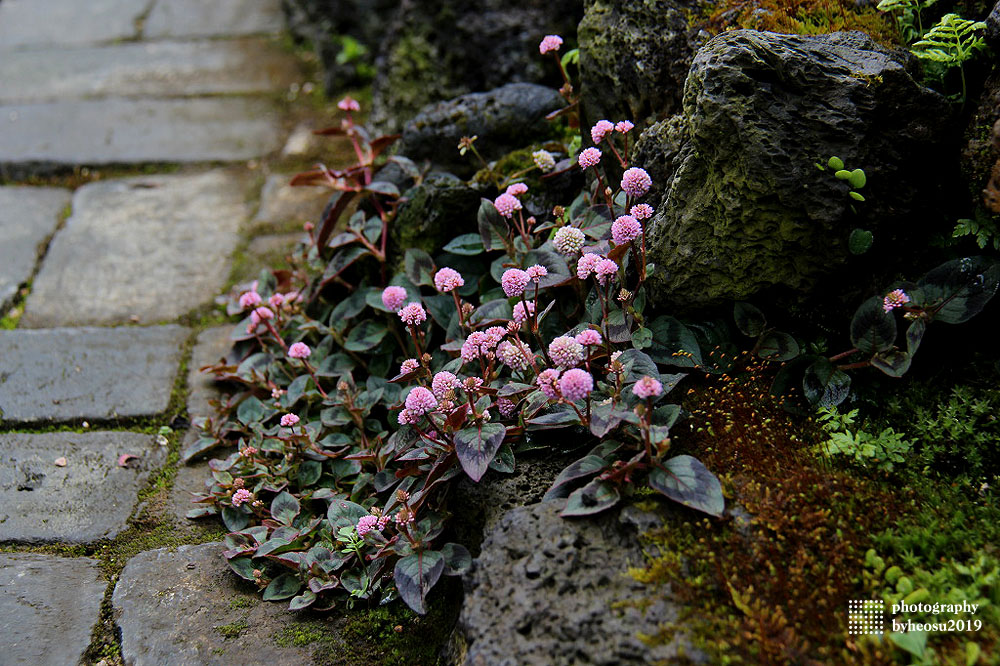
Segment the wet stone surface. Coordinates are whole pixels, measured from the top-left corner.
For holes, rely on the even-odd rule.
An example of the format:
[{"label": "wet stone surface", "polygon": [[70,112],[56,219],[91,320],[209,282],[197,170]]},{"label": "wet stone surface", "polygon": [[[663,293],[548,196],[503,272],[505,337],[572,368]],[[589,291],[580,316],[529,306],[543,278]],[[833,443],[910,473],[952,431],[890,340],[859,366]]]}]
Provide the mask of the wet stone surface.
[{"label": "wet stone surface", "polygon": [[309,222],[319,226],[321,215],[331,195],[331,189],[324,187],[294,187],[289,185],[292,175],[274,174],[268,177],[262,189],[259,209],[253,222],[277,227],[283,225],[287,228],[291,225],[301,227],[302,223]]},{"label": "wet stone surface", "polygon": [[79,663],[90,642],[92,628],[97,621],[106,583],[101,579],[97,561],[87,558],[65,558],[29,553],[0,554],[0,634],[3,638],[0,660],[5,666],[62,666]]},{"label": "wet stone surface", "polygon": [[152,416],[161,413],[167,409],[187,329],[177,326],[147,328],[92,328],[0,331],[0,410],[4,425],[87,419],[98,420]]},{"label": "wet stone surface", "polygon": [[286,602],[271,603],[261,601],[254,588],[231,572],[222,555],[224,547],[220,542],[181,547],[175,550],[161,549],[144,552],[129,560],[114,590],[112,601],[114,618],[121,632],[122,653],[126,664],[144,666],[262,664],[295,666],[312,662],[310,655],[317,647],[288,645],[280,637],[291,635],[311,618],[301,613],[289,614]]},{"label": "wet stone surface", "polygon": [[[113,537],[123,530],[150,472],[162,464],[166,457],[166,449],[156,444],[152,435],[127,432],[54,432],[42,434],[8,433],[0,434],[0,540],[24,543],[60,542],[67,543],[88,543]],[[136,456],[125,466],[119,465],[119,458],[126,454]]]},{"label": "wet stone surface", "polygon": [[238,240],[238,231],[246,213],[243,180],[225,169],[194,175],[161,175],[95,183],[80,188],[74,196],[72,216],[52,243],[27,303],[22,326],[33,327],[122,323],[126,322],[153,323],[172,320],[212,301],[228,277],[229,259]]},{"label": "wet stone surface", "polygon": [[[70,200],[71,192],[63,189],[7,186],[0,188],[0,275],[0,315],[6,311],[21,284],[25,283],[31,278],[42,244],[56,229],[63,211]],[[5,79],[0,72],[0,81]]]},{"label": "wet stone surface", "polygon": [[148,39],[206,37],[223,35],[227,36],[272,33],[278,33],[283,27],[284,23],[279,0],[167,0],[159,0],[144,23],[143,36]]},{"label": "wet stone surface", "polygon": [[265,100],[220,97],[184,99],[112,99],[0,105],[0,165],[92,164],[162,162],[236,161],[253,158],[280,148],[283,143],[275,108]]},{"label": "wet stone surface", "polygon": [[0,4],[0,50],[95,44],[135,38],[139,35],[136,23],[154,0],[88,0],[84,3],[77,0],[3,0]]}]

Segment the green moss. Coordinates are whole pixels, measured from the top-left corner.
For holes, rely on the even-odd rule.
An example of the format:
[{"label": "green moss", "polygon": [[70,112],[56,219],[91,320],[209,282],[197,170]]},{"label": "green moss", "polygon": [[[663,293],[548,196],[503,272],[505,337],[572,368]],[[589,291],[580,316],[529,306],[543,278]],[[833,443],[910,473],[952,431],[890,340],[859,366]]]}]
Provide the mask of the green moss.
[{"label": "green moss", "polygon": [[240,620],[232,623],[213,627],[213,629],[227,640],[239,638],[241,634],[249,628],[249,623],[245,620]]},{"label": "green moss", "polygon": [[253,597],[245,596],[238,596],[231,599],[229,605],[231,610],[235,610],[255,607],[258,603]]},{"label": "green moss", "polygon": [[284,628],[273,635],[272,639],[277,646],[282,648],[295,647],[304,647],[318,643],[329,646],[339,642],[336,634],[329,625],[317,622],[298,624]]}]

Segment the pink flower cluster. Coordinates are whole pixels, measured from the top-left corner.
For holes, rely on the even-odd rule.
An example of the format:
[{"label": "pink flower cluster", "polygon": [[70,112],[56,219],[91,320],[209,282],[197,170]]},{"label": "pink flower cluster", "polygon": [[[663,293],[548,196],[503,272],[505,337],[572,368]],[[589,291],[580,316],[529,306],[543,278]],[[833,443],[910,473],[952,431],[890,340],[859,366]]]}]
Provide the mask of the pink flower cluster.
[{"label": "pink flower cluster", "polygon": [[307,359],[311,354],[311,350],[308,345],[302,342],[294,342],[288,349],[287,355],[292,358],[299,359]]},{"label": "pink flower cluster", "polygon": [[417,359],[413,358],[410,358],[403,361],[400,367],[400,374],[405,375],[414,372],[419,369],[420,365]]},{"label": "pink flower cluster", "polygon": [[592,376],[587,372],[578,368],[574,368],[566,371],[559,380],[559,388],[562,395],[566,400],[574,401],[583,400],[592,392],[594,384]]},{"label": "pink flower cluster", "polygon": [[513,312],[513,321],[518,327],[524,324],[528,320],[529,316],[534,315],[535,311],[535,305],[534,301],[526,301],[527,307],[527,313],[525,310],[525,302],[519,302],[514,305]]},{"label": "pink flower cluster", "polygon": [[383,290],[381,297],[383,305],[389,310],[397,312],[402,308],[408,296],[405,288],[398,286],[389,286]]},{"label": "pink flower cluster", "polygon": [[622,190],[629,196],[633,198],[638,198],[644,196],[650,188],[652,183],[651,178],[643,168],[633,167],[626,170],[623,175],[621,185]]},{"label": "pink flower cluster", "polygon": [[910,297],[901,289],[896,289],[884,297],[883,302],[883,308],[886,313],[911,301]]},{"label": "pink flower cluster", "polygon": [[403,322],[408,326],[415,327],[426,321],[427,315],[425,310],[419,303],[411,302],[405,307],[399,310],[398,315]]},{"label": "pink flower cluster", "polygon": [[584,361],[584,351],[582,346],[575,338],[568,336],[558,336],[550,344],[548,349],[549,356],[554,364],[561,367],[566,368],[575,367]]},{"label": "pink flower cluster", "polygon": [[619,268],[618,264],[611,260],[592,253],[587,253],[579,261],[577,267],[577,277],[582,280],[586,279],[591,273],[595,274],[598,281],[603,286],[609,277],[617,273]]},{"label": "pink flower cluster", "polygon": [[555,399],[559,398],[559,389],[558,382],[560,371],[556,369],[547,369],[537,374],[536,383],[543,394],[550,399]]},{"label": "pink flower cluster", "polygon": [[631,208],[630,213],[632,216],[639,220],[649,219],[654,213],[654,209],[649,205],[644,203],[642,204],[637,204]]},{"label": "pink flower cluster", "polygon": [[239,305],[244,310],[248,308],[255,307],[262,302],[262,297],[255,291],[248,291],[241,294],[239,301]]},{"label": "pink flower cluster", "polygon": [[583,170],[597,165],[600,161],[602,154],[600,150],[594,147],[590,147],[581,152],[578,157],[578,164]]},{"label": "pink flower cluster", "polygon": [[506,192],[499,195],[494,201],[494,206],[498,213],[504,217],[508,218],[512,218],[514,213],[522,209],[522,205],[518,198],[512,194]]},{"label": "pink flower cluster", "polygon": [[289,413],[282,415],[280,422],[281,427],[291,427],[299,423],[300,419],[297,415]]},{"label": "pink flower cluster", "polygon": [[461,387],[461,382],[457,376],[450,372],[442,371],[435,374],[432,380],[432,391],[435,397],[440,400],[450,391]]},{"label": "pink flower cluster", "polygon": [[363,536],[372,531],[381,532],[385,527],[390,519],[386,514],[381,517],[369,514],[360,518],[356,526],[356,529],[359,536]]},{"label": "pink flower cluster", "polygon": [[536,167],[544,173],[548,173],[555,169],[556,164],[554,156],[549,152],[545,150],[540,150],[532,153],[532,158]]},{"label": "pink flower cluster", "polygon": [[465,285],[464,279],[460,273],[449,267],[443,267],[434,275],[434,283],[437,290],[442,293],[447,293]]},{"label": "pink flower cluster", "polygon": [[594,144],[598,144],[602,141],[604,137],[611,133],[615,130],[615,125],[607,120],[600,120],[591,128],[591,137]]},{"label": "pink flower cluster", "polygon": [[252,500],[253,496],[249,490],[244,489],[240,489],[235,491],[232,497],[232,506],[237,507]]},{"label": "pink flower cluster", "polygon": [[513,183],[506,188],[505,193],[514,196],[520,196],[528,191],[528,186],[523,183]]},{"label": "pink flower cluster", "polygon": [[597,331],[593,329],[585,329],[575,336],[575,340],[580,344],[584,346],[597,346],[603,343],[602,335]]},{"label": "pink flower cluster", "polygon": [[546,35],[541,41],[539,45],[539,51],[542,55],[559,50],[564,40],[558,35]]},{"label": "pink flower cluster", "polygon": [[407,396],[405,400],[405,408],[412,413],[421,415],[432,411],[437,408],[438,402],[433,393],[429,389],[419,386],[412,389]]},{"label": "pink flower cluster", "polygon": [[497,358],[505,365],[514,370],[526,370],[530,365],[533,355],[529,347],[524,343],[518,340],[504,340],[498,346],[496,352]]},{"label": "pink flower cluster", "polygon": [[634,128],[634,124],[628,120],[618,121],[615,126],[615,130],[620,133],[624,134],[628,132]]},{"label": "pink flower cluster", "polygon": [[344,111],[360,111],[360,106],[358,102],[349,96],[346,96],[336,104],[338,108]]},{"label": "pink flower cluster", "polygon": [[660,381],[649,376],[645,376],[638,380],[632,388],[632,393],[641,399],[654,398],[660,396],[663,391],[663,387]]},{"label": "pink flower cluster", "polygon": [[505,293],[509,297],[517,297],[523,294],[527,285],[531,278],[527,272],[520,269],[513,268],[505,271],[502,276],[501,280],[501,284]]},{"label": "pink flower cluster", "polygon": [[636,218],[630,215],[624,215],[617,218],[612,225],[612,239],[616,245],[623,245],[632,241],[638,238],[642,235],[642,226]]},{"label": "pink flower cluster", "polygon": [[546,276],[548,273],[546,268],[538,263],[527,268],[525,271],[530,280],[537,284],[539,283],[541,278]]}]

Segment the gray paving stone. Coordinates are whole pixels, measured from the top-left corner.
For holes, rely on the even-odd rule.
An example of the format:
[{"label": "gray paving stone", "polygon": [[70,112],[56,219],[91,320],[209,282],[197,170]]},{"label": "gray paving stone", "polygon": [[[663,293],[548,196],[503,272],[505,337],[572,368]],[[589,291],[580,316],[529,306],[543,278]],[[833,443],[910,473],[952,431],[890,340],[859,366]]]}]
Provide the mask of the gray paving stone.
[{"label": "gray paving stone", "polygon": [[161,413],[167,408],[187,330],[177,325],[147,328],[80,328],[0,331],[0,416],[4,425],[88,419],[95,420],[150,416]]},{"label": "gray paving stone", "polygon": [[[113,537],[123,530],[136,502],[138,492],[145,484],[150,471],[163,464],[167,449],[156,444],[153,435],[127,432],[54,432],[43,434],[11,433],[0,434],[0,541],[89,543]],[[139,456],[126,467],[118,465],[119,457],[124,454]],[[65,467],[54,464],[59,458],[65,458]]]},{"label": "gray paving stone", "polygon": [[25,103],[111,96],[127,97],[148,96],[181,96],[213,94],[245,94],[283,90],[298,77],[298,69],[293,58],[262,39],[250,39],[220,41],[128,43],[111,46],[7,53],[0,57],[0,103]]},{"label": "gray paving stone", "polygon": [[331,190],[324,187],[294,187],[289,185],[292,175],[274,174],[267,177],[261,192],[260,205],[254,222],[278,225],[290,222],[302,223],[311,222],[318,225],[320,216],[331,196]]},{"label": "gray paving stone", "polygon": [[[57,188],[10,187],[0,187],[0,314],[5,312],[20,285],[28,281],[33,273],[40,249],[45,240],[55,231],[63,211],[70,200],[71,191]],[[1,73],[0,80],[4,80]]]},{"label": "gray paving stone", "polygon": [[224,97],[184,99],[112,99],[0,105],[0,166],[23,164],[98,164],[140,162],[240,161],[270,153],[283,145],[276,108],[266,100]]},{"label": "gray paving stone", "polygon": [[159,0],[145,22],[144,37],[148,39],[247,35],[279,32],[285,27],[279,0]]},{"label": "gray paving stone", "polygon": [[212,374],[200,372],[200,368],[213,364],[229,356],[233,346],[231,338],[233,327],[228,325],[210,328],[203,331],[198,335],[189,366],[188,385],[190,391],[187,403],[189,417],[211,416],[214,412],[207,401],[220,395]]},{"label": "gray paving stone", "polygon": [[[192,546],[181,546],[175,551],[160,549],[141,553],[129,561],[122,572],[112,597],[113,611],[120,631],[123,660],[131,666],[167,666],[197,664],[205,666],[241,664],[298,665],[311,663],[310,654],[316,646],[281,648],[276,643],[274,634],[292,632],[307,622],[301,614],[289,615],[286,603],[261,602],[250,585],[244,583],[230,571],[222,556],[224,546],[218,542]],[[230,634],[239,633],[238,638],[225,638],[223,631]]]},{"label": "gray paving stone", "polygon": [[0,662],[8,666],[63,666],[79,663],[90,642],[92,628],[96,624],[106,585],[101,579],[97,561],[89,558],[65,558],[27,553],[0,554]]},{"label": "gray paving stone", "polygon": [[35,327],[117,323],[131,321],[149,323],[171,320],[213,300],[229,274],[229,259],[237,243],[238,230],[247,213],[242,178],[224,169],[193,175],[160,175],[89,184],[75,191],[72,215],[53,241],[27,300],[22,326]]},{"label": "gray paving stone", "polygon": [[30,47],[57,46],[62,47],[86,44],[94,44],[138,37],[136,22],[147,10],[154,0],[23,0],[1,0],[0,5],[0,50]]}]

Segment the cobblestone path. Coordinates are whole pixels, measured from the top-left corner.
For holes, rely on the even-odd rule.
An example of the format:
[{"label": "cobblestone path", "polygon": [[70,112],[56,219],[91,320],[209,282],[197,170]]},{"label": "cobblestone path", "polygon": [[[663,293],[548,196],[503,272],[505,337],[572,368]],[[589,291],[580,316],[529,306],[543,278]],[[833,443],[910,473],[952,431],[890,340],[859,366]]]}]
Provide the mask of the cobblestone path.
[{"label": "cobblestone path", "polygon": [[301,63],[283,43],[279,0],[0,0],[0,322],[0,665],[93,664],[309,664],[309,650],[285,639],[300,622],[279,605],[263,604],[229,572],[222,558],[221,528],[185,521],[191,491],[201,489],[209,475],[205,465],[179,468],[178,451],[193,434],[185,424],[206,412],[215,390],[196,370],[226,355],[230,336],[216,303],[218,295],[293,243],[302,223],[319,215],[326,192],[287,187],[288,174],[271,169],[302,160],[301,131],[293,132],[287,101],[303,82]]}]

